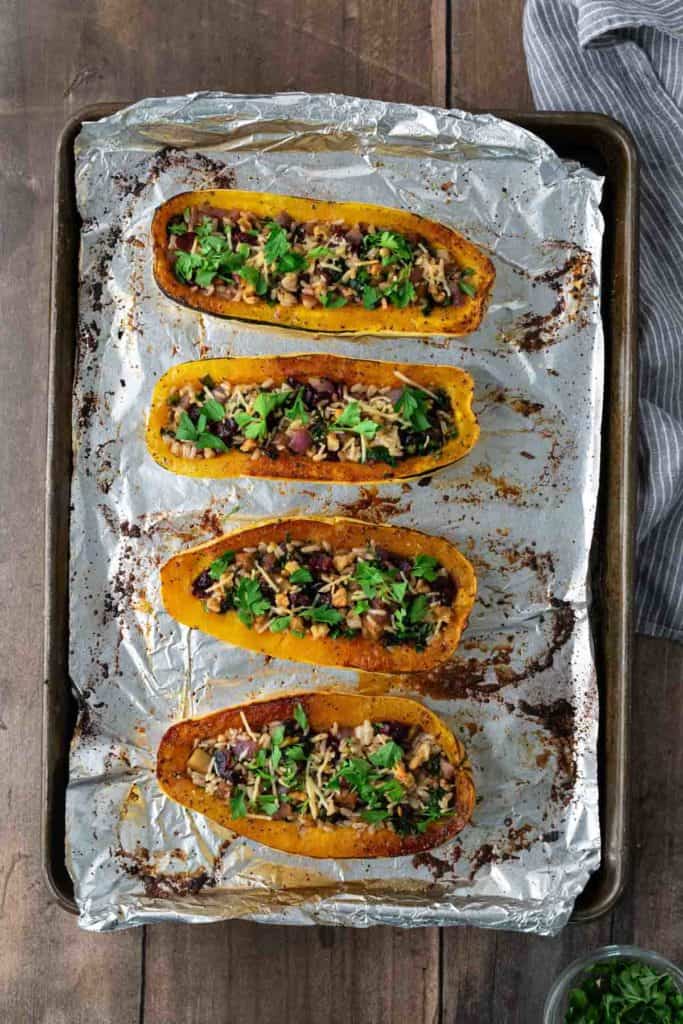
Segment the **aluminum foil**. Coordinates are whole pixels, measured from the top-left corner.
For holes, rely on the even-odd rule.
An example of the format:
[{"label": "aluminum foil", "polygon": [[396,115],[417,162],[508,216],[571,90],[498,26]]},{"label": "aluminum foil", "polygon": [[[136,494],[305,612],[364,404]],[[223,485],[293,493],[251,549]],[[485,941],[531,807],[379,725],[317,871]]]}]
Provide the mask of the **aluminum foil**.
[{"label": "aluminum foil", "polygon": [[[499,118],[329,95],[244,96],[205,94],[145,101],[82,129],[76,144],[77,191],[82,220],[71,530],[71,674],[82,709],[72,745],[67,803],[67,856],[83,928],[109,930],[164,919],[200,922],[236,917],[276,923],[411,926],[464,923],[550,934],[560,930],[600,857],[596,756],[597,692],[591,645],[587,572],[598,482],[604,344],[599,312],[601,180],[586,169],[564,163],[537,137]],[[337,862],[288,856],[240,838],[163,797],[155,781],[155,750],[169,722],[255,697],[326,685],[395,690],[424,700],[463,738],[471,756],[479,799],[472,824],[447,845],[417,857]],[[498,273],[492,303],[480,330],[464,339],[316,337],[211,319],[175,305],[156,288],[151,272],[150,221],[156,205],[186,188],[234,187],[407,207],[458,228],[490,253]],[[162,611],[158,566],[176,550],[265,516],[290,513],[347,514],[443,534],[469,555],[478,570],[479,595],[460,649],[450,663],[430,676],[379,678],[305,666],[232,648],[178,624]],[[172,363],[203,357],[321,351],[350,356],[463,366],[474,376],[482,439],[468,458],[426,479],[373,488],[248,480],[190,480],[167,473],[145,452],[144,424],[153,384]]]}]

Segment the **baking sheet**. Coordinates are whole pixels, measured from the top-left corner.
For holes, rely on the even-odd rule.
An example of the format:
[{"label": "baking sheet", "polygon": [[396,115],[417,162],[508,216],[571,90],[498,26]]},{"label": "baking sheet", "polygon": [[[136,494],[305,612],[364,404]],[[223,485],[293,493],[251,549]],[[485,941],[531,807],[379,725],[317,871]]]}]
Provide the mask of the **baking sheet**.
[{"label": "baking sheet", "polygon": [[[73,748],[67,810],[68,859],[84,926],[100,930],[165,917],[201,920],[240,916],[272,921],[411,925],[462,922],[549,932],[559,929],[599,858],[595,748],[597,697],[588,630],[585,579],[596,497],[603,351],[599,316],[600,180],[590,172],[562,164],[538,138],[497,119],[336,97],[205,95],[146,102],[83,130],[77,144],[77,187],[83,223],[72,530],[71,674],[85,702]],[[400,680],[403,693],[418,693],[462,735],[471,753],[480,800],[472,827],[441,849],[411,860],[341,863],[306,861],[256,847],[173,805],[159,794],[153,775],[155,746],[171,719],[285,688],[356,682],[354,674],[301,667],[228,648],[173,623],[160,611],[157,565],[179,547],[263,515],[290,511],[353,514],[444,533],[470,555],[479,571],[480,593],[463,645],[452,663],[431,678]],[[148,228],[155,205],[186,187],[230,186],[404,205],[454,225],[491,250],[498,276],[492,304],[482,329],[469,339],[333,339],[268,332],[205,318],[175,306],[159,293],[151,278]],[[366,488],[246,481],[189,481],[166,474],[146,456],[143,435],[145,409],[155,380],[174,361],[216,355],[319,350],[322,346],[341,355],[461,364],[475,376],[482,438],[472,455],[426,482]]]}]

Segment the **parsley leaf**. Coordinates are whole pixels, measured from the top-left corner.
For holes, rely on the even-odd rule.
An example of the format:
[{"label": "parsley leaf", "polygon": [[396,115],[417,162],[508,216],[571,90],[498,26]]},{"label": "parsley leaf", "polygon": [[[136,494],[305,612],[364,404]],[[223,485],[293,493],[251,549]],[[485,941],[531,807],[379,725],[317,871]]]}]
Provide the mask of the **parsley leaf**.
[{"label": "parsley leaf", "polygon": [[430,423],[427,415],[428,407],[428,396],[423,392],[411,387],[406,387],[394,405],[395,411],[417,431],[425,431],[429,429]]},{"label": "parsley leaf", "polygon": [[363,304],[366,309],[374,309],[380,301],[382,297],[382,293],[379,288],[369,285],[363,288],[362,297]]},{"label": "parsley leaf", "polygon": [[418,555],[413,563],[412,573],[415,577],[424,579],[428,582],[432,582],[437,578],[439,566],[438,559],[428,555]]},{"label": "parsley leaf", "polygon": [[187,412],[183,411],[180,415],[178,425],[176,429],[176,436],[177,440],[194,442],[197,438],[197,431]]},{"label": "parsley leaf", "polygon": [[392,768],[404,757],[404,752],[402,748],[392,740],[389,740],[370,755],[369,759],[375,766],[388,769]]},{"label": "parsley leaf", "polygon": [[367,449],[367,460],[370,462],[383,462],[391,466],[395,466],[397,464],[397,460],[395,456],[391,455],[387,447],[383,445],[375,445]]},{"label": "parsley leaf", "polygon": [[228,448],[224,442],[220,438],[213,434],[209,433],[202,433],[197,436],[196,442],[199,448],[211,448],[223,452],[227,452]]},{"label": "parsley leaf", "polygon": [[387,230],[383,230],[366,236],[364,240],[365,249],[380,248],[389,249],[389,255],[382,256],[382,262],[385,266],[396,262],[411,263],[414,257],[414,251],[403,235],[399,233]]},{"label": "parsley leaf", "polygon": [[379,429],[379,425],[372,420],[368,419],[363,420],[361,417],[360,404],[356,401],[352,401],[346,407],[335,421],[333,430],[337,431],[341,429],[361,434],[367,438],[372,439]]},{"label": "parsley leaf", "polygon": [[316,246],[308,251],[308,256],[310,260],[322,259],[327,258],[334,259],[335,255],[330,248],[323,246]]},{"label": "parsley leaf", "polygon": [[225,418],[225,409],[223,405],[213,398],[208,398],[204,403],[202,407],[202,412],[211,422],[219,422]]},{"label": "parsley leaf", "polygon": [[290,246],[285,229],[280,225],[275,222],[269,222],[266,226],[268,233],[264,247],[264,256],[267,263],[274,264],[289,251]]},{"label": "parsley leaf", "polygon": [[240,620],[248,627],[252,626],[255,617],[263,614],[269,610],[271,605],[264,595],[257,580],[246,577],[241,577],[234,595],[234,602]]},{"label": "parsley leaf", "polygon": [[333,293],[325,292],[319,294],[319,301],[323,307],[333,309],[342,307],[347,304],[347,299],[342,295],[338,293]]},{"label": "parsley leaf", "polygon": [[303,424],[307,424],[310,420],[310,416],[306,410],[303,399],[303,389],[299,389],[296,394],[292,404],[285,409],[287,417],[292,421],[298,420]]},{"label": "parsley leaf", "polygon": [[244,790],[239,788],[234,790],[230,800],[230,811],[232,819],[237,819],[245,817],[247,813],[246,803]]},{"label": "parsley leaf", "polygon": [[280,806],[279,801],[276,797],[271,794],[259,796],[257,803],[259,811],[266,815],[271,816],[275,814]]},{"label": "parsley leaf", "polygon": [[301,704],[297,703],[294,709],[294,717],[302,732],[307,732],[309,727],[307,716]]},{"label": "parsley leaf", "polygon": [[385,809],[372,809],[368,808],[361,812],[361,818],[368,823],[375,824],[385,820],[388,816],[389,812]]},{"label": "parsley leaf", "polygon": [[209,574],[213,580],[219,580],[228,567],[233,563],[235,556],[235,551],[229,550],[214,560],[209,567]]},{"label": "parsley leaf", "polygon": [[365,561],[359,560],[356,565],[353,578],[367,598],[374,599],[380,591],[384,589],[387,579],[387,575],[383,570],[369,562]]},{"label": "parsley leaf", "polygon": [[476,289],[474,285],[467,281],[462,278],[458,280],[458,286],[460,291],[466,294],[471,297],[476,296]]},{"label": "parsley leaf", "polygon": [[278,261],[277,266],[278,271],[283,274],[291,272],[297,272],[303,269],[306,265],[306,259],[304,255],[290,250],[283,255]]},{"label": "parsley leaf", "polygon": [[278,633],[284,631],[290,625],[291,619],[290,614],[285,616],[281,616],[276,618],[271,621],[269,628],[271,632]]},{"label": "parsley leaf", "polygon": [[423,621],[427,612],[428,602],[427,597],[423,594],[419,594],[413,601],[410,608],[409,617],[410,624],[414,624]]},{"label": "parsley leaf", "polygon": [[267,291],[268,287],[264,277],[256,267],[245,265],[236,270],[236,273],[245,280],[248,284],[252,286],[257,296],[263,296]]},{"label": "parsley leaf", "polygon": [[300,615],[315,623],[324,623],[332,625],[336,625],[342,621],[344,616],[340,611],[328,605],[322,605],[318,606],[312,606],[301,611]]},{"label": "parsley leaf", "polygon": [[313,581],[313,576],[309,569],[305,567],[300,567],[291,574],[290,581],[296,585],[309,583]]}]

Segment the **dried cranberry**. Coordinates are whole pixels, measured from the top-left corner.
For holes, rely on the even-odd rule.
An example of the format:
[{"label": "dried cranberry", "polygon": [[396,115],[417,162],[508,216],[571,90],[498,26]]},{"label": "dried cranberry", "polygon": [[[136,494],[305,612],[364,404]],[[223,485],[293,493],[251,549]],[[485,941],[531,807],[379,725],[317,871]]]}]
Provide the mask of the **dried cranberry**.
[{"label": "dried cranberry", "polygon": [[191,252],[196,237],[196,233],[188,231],[183,234],[176,236],[177,240],[177,248],[187,252]]},{"label": "dried cranberry", "polygon": [[327,573],[332,571],[333,567],[333,560],[331,556],[324,552],[317,552],[310,555],[308,562],[308,566],[312,572],[319,573]]},{"label": "dried cranberry", "polygon": [[204,596],[215,581],[212,578],[208,570],[205,570],[197,576],[193,582],[192,587],[192,592],[193,596],[198,597]]},{"label": "dried cranberry", "polygon": [[255,244],[256,236],[247,232],[241,230],[233,231],[233,240],[234,240],[240,243],[245,243],[250,246]]},{"label": "dried cranberry", "polygon": [[193,423],[193,424],[197,424],[201,412],[200,408],[197,404],[193,403],[188,407],[187,412],[189,417]]},{"label": "dried cranberry", "polygon": [[303,392],[303,401],[306,407],[311,408],[315,408],[322,397],[310,384],[305,384]]},{"label": "dried cranberry", "polygon": [[233,782],[236,774],[233,770],[234,763],[234,757],[232,751],[228,751],[221,749],[215,751],[214,756],[214,762],[217,774],[226,781]]},{"label": "dried cranberry", "polygon": [[274,218],[275,222],[285,229],[289,228],[293,224],[293,219],[286,211],[282,211]]},{"label": "dried cranberry", "polygon": [[450,574],[440,575],[429,585],[433,590],[438,593],[440,598],[444,604],[451,604],[455,596],[455,586]]},{"label": "dried cranberry", "polygon": [[389,736],[397,744],[402,745],[407,739],[409,730],[408,726],[402,723],[393,721],[379,723],[378,728],[379,733]]},{"label": "dried cranberry", "polygon": [[237,424],[233,418],[209,424],[209,428],[212,433],[223,441],[226,446],[230,446],[232,441],[238,430]]}]

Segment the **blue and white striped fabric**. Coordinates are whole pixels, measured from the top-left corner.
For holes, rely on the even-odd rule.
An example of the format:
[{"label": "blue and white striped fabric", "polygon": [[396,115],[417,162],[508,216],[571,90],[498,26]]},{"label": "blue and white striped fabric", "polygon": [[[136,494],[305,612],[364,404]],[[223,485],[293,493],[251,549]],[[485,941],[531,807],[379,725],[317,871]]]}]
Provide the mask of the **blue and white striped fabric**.
[{"label": "blue and white striped fabric", "polygon": [[683,642],[683,0],[527,0],[524,21],[524,41],[533,95],[538,108],[597,111],[611,115],[629,128],[638,143],[642,165],[640,372],[640,483],[637,560],[636,619],[637,631]]}]

